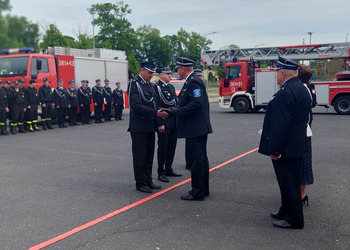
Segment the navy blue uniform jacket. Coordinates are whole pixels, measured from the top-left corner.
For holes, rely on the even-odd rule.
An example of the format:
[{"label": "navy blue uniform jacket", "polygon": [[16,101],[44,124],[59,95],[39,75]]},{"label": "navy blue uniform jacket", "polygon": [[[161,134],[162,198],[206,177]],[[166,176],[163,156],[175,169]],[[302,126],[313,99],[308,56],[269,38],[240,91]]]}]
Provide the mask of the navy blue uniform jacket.
[{"label": "navy blue uniform jacket", "polygon": [[[131,81],[128,88],[129,92],[130,115],[128,131],[135,133],[151,133],[156,131],[156,113],[157,113],[155,101],[155,95],[152,83],[147,83],[139,76],[137,76],[136,79]],[[137,86],[137,82],[140,87],[142,91],[140,92]]]},{"label": "navy blue uniform jacket", "polygon": [[311,103],[310,95],[304,85],[299,81],[297,77],[294,77],[285,82],[281,87],[281,89],[275,94],[273,99],[268,104],[264,120],[263,127],[259,148],[259,153],[266,155],[272,155],[277,156],[280,154],[285,158],[301,157],[304,153],[306,149],[306,130]]},{"label": "navy blue uniform jacket", "polygon": [[178,112],[177,110],[178,120],[178,138],[188,138],[201,136],[206,135],[212,133],[212,129],[210,121],[209,112],[210,108],[205,86],[203,82],[196,74],[192,72],[188,77],[179,95]]}]

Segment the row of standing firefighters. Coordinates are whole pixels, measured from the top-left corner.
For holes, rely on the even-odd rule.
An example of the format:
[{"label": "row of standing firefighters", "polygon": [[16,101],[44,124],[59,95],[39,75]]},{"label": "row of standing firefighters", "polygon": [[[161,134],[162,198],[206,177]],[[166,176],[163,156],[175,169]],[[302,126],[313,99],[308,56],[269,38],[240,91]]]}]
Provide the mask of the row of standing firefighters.
[{"label": "row of standing firefighters", "polygon": [[12,87],[10,81],[6,81],[0,90],[0,119],[1,135],[8,135],[9,133],[6,128],[8,118],[11,130],[9,131],[13,134],[40,131],[37,124],[38,111],[41,107],[42,112],[41,116],[42,130],[53,129],[51,123],[53,116],[53,108],[57,109],[58,126],[61,128],[67,127],[65,124],[66,116],[69,115],[69,126],[79,125],[77,122],[79,108],[80,112],[80,120],[82,125],[90,124],[90,113],[91,115],[90,105],[92,100],[94,105],[95,119],[95,123],[102,123],[101,115],[103,115],[105,121],[111,121],[111,110],[113,104],[114,108],[115,120],[122,120],[122,113],[124,106],[123,90],[120,87],[120,83],[116,82],[116,89],[112,91],[109,85],[109,80],[104,80],[105,86],[100,86],[102,80],[96,79],[96,85],[91,89],[88,85],[88,80],[82,80],[80,88],[76,89],[74,81],[69,82],[70,88],[63,88],[63,79],[58,79],[57,84],[57,88],[52,89],[49,85],[48,79],[44,78],[43,83],[38,92],[35,86],[35,80],[30,80],[28,88],[23,88],[24,82],[23,80],[14,81]]}]

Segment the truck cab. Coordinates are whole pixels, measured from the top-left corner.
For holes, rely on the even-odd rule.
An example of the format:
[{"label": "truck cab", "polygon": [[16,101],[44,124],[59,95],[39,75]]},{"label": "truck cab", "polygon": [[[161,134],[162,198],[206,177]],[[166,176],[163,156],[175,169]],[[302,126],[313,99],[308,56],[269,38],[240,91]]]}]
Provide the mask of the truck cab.
[{"label": "truck cab", "polygon": [[220,101],[219,103],[221,107],[227,107],[225,108],[233,107],[236,111],[244,113],[251,109],[252,96],[251,96],[254,80],[254,71],[253,64],[249,62],[234,62],[225,64],[223,74],[220,80],[219,93],[220,97]]},{"label": "truck cab", "polygon": [[0,78],[3,82],[8,80],[12,83],[17,80],[22,79],[24,80],[25,84],[24,86],[27,87],[30,79],[36,79],[37,81],[36,88],[39,89],[42,84],[42,79],[47,78],[50,82],[55,83],[52,87],[56,87],[57,83],[56,65],[54,55],[40,54],[32,53],[34,54],[22,54],[4,55],[0,56]]}]

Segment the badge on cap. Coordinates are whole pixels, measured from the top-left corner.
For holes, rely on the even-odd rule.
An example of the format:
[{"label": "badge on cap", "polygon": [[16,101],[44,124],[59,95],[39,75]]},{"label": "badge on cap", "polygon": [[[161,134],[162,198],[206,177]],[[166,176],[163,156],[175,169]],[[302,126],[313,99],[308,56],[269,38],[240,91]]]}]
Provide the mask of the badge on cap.
[{"label": "badge on cap", "polygon": [[196,89],[192,91],[194,92],[193,93],[194,97],[196,97],[196,98],[201,96],[201,90],[200,89]]}]

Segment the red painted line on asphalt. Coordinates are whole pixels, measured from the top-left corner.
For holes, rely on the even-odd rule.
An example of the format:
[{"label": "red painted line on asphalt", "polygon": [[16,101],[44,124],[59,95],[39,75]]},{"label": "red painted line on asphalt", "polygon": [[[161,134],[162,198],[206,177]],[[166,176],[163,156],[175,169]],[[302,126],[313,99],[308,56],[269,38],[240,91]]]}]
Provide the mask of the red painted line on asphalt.
[{"label": "red painted line on asphalt", "polygon": [[[103,216],[71,230],[58,236],[34,246],[28,249],[31,250],[38,250],[53,244],[59,241],[69,237],[77,233],[95,225],[119,214],[129,210],[144,203],[168,192],[191,181],[191,177],[187,179],[167,188],[160,191],[147,197],[133,203]],[[214,167],[209,170],[211,172],[220,168],[243,157],[252,153],[258,150],[258,148],[249,151],[229,160]]]}]

